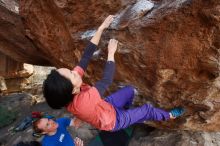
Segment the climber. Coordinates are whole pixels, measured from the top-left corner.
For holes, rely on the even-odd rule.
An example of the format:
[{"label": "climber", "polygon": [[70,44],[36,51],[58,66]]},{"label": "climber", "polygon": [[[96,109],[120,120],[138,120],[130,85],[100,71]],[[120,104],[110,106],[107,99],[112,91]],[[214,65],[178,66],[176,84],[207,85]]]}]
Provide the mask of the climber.
[{"label": "climber", "polygon": [[52,119],[45,118],[41,118],[36,120],[33,122],[33,128],[36,134],[37,133],[44,135],[44,137],[42,141],[42,146],[57,146],[55,145],[64,146],[83,146],[83,142],[81,139],[77,138],[74,139],[74,142],[70,134],[67,130],[67,126],[73,126],[77,128],[80,126],[76,118],[72,119],[68,118],[60,118],[55,121]]},{"label": "climber", "polygon": [[66,107],[68,111],[74,115],[81,120],[86,122],[90,124],[98,129],[108,131],[117,131],[125,128],[135,123],[139,123],[148,120],[160,121],[165,120],[176,118],[182,115],[184,111],[183,108],[175,108],[169,112],[156,108],[149,104],[145,104],[142,106],[131,109],[124,110],[124,106],[129,107],[132,103],[134,96],[134,88],[131,86],[127,86],[123,88],[112,94],[104,99],[101,98],[106,90],[112,82],[115,69],[115,64],[114,55],[117,49],[118,40],[112,39],[110,40],[108,46],[108,55],[107,60],[104,71],[103,78],[97,82],[94,86],[90,86],[87,84],[83,83],[82,78],[89,62],[93,54],[96,49],[103,31],[104,29],[108,28],[110,24],[113,20],[113,16],[109,15],[105,20],[98,29],[95,34],[90,41],[78,65],[72,70],[65,68],[61,68],[54,70],[53,69],[44,82],[43,87],[43,93],[49,106],[55,109],[59,109],[63,107]]}]

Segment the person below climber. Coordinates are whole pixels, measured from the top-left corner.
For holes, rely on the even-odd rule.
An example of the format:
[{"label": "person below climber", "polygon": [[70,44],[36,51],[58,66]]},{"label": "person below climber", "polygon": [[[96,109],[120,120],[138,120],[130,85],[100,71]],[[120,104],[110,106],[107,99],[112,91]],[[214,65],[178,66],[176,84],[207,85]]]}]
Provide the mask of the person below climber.
[{"label": "person below climber", "polygon": [[59,118],[55,121],[52,119],[45,118],[41,118],[33,122],[33,128],[35,132],[36,133],[43,134],[44,136],[44,137],[41,143],[42,143],[42,146],[83,146],[83,141],[77,137],[73,140],[70,134],[67,130],[66,128],[69,126],[73,126],[77,128],[79,127],[79,122],[78,124],[77,119],[65,118]]},{"label": "person below climber", "polygon": [[127,127],[135,123],[139,123],[148,120],[160,121],[178,117],[182,115],[184,111],[183,108],[175,108],[169,112],[156,108],[149,104],[144,104],[143,106],[137,107],[133,109],[128,109],[126,110],[122,107],[131,105],[134,97],[134,88],[131,86],[127,86],[123,88],[112,94],[104,99],[101,98],[106,90],[112,82],[115,70],[115,62],[114,55],[117,49],[118,41],[114,39],[110,39],[108,46],[108,54],[107,61],[105,65],[104,73],[102,79],[96,82],[94,86],[90,86],[87,84],[83,83],[82,78],[90,60],[97,47],[101,36],[104,29],[108,28],[110,24],[113,20],[113,16],[109,15],[105,20],[98,29],[86,48],[84,53],[78,65],[72,70],[65,68],[61,68],[54,70],[53,69],[44,82],[43,87],[43,93],[48,105],[54,109],[59,109],[63,107],[66,107],[68,111],[74,115],[81,120],[86,122],[90,124],[98,129],[108,131],[116,131]]}]

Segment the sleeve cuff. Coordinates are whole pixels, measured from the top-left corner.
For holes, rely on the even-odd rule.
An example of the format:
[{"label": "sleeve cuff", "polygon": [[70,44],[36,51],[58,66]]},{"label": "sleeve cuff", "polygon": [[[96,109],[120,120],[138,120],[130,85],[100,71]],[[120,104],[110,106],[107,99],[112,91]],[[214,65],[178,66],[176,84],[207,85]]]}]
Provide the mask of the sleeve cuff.
[{"label": "sleeve cuff", "polygon": [[115,62],[113,61],[107,61],[108,64],[115,64]]},{"label": "sleeve cuff", "polygon": [[83,77],[84,73],[83,67],[82,69],[80,66],[76,66],[73,70],[79,73],[80,76]]},{"label": "sleeve cuff", "polygon": [[97,47],[98,46],[90,41],[89,42],[88,46],[92,48],[95,48],[96,50]]}]

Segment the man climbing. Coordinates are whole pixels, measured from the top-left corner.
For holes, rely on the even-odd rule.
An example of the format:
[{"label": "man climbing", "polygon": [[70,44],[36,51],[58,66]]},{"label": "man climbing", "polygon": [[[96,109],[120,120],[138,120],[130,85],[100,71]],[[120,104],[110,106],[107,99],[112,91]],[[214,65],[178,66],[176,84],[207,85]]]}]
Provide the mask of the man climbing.
[{"label": "man climbing", "polygon": [[149,104],[144,104],[143,106],[137,107],[133,109],[129,109],[125,110],[123,107],[131,105],[134,97],[134,88],[131,86],[127,86],[112,94],[106,98],[102,99],[104,93],[111,83],[112,83],[115,70],[115,61],[114,56],[117,49],[118,40],[112,39],[110,40],[108,46],[108,55],[102,79],[97,82],[94,86],[90,86],[87,84],[83,83],[82,78],[90,60],[92,56],[96,49],[104,29],[109,27],[110,24],[113,20],[113,16],[109,15],[105,20],[98,29],[93,37],[90,41],[78,65],[72,70],[65,68],[60,68],[56,70],[52,70],[44,82],[43,89],[44,96],[49,106],[55,109],[59,109],[63,107],[66,107],[68,111],[74,115],[81,120],[86,122],[90,124],[98,129],[108,131],[116,131],[127,127],[135,123],[139,123],[148,120],[160,121],[178,117],[182,115],[184,111],[183,108],[176,108],[168,112],[161,109],[156,108]]},{"label": "man climbing", "polygon": [[78,124],[77,119],[64,118],[60,118],[55,121],[52,119],[45,118],[41,118],[33,122],[33,128],[35,132],[36,133],[43,134],[44,136],[42,143],[43,146],[83,146],[83,142],[81,139],[77,138],[74,139],[74,141],[69,133],[66,128],[69,126],[79,127],[79,122]]}]

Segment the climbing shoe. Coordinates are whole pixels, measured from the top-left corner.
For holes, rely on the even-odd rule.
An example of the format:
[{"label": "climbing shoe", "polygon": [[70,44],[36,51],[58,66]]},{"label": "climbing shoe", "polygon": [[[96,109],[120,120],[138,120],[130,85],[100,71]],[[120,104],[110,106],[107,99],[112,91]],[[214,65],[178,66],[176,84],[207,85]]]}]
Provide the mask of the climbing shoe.
[{"label": "climbing shoe", "polygon": [[184,114],[185,111],[184,108],[180,107],[175,107],[177,108],[173,108],[170,112],[174,118],[180,117],[180,116]]}]

